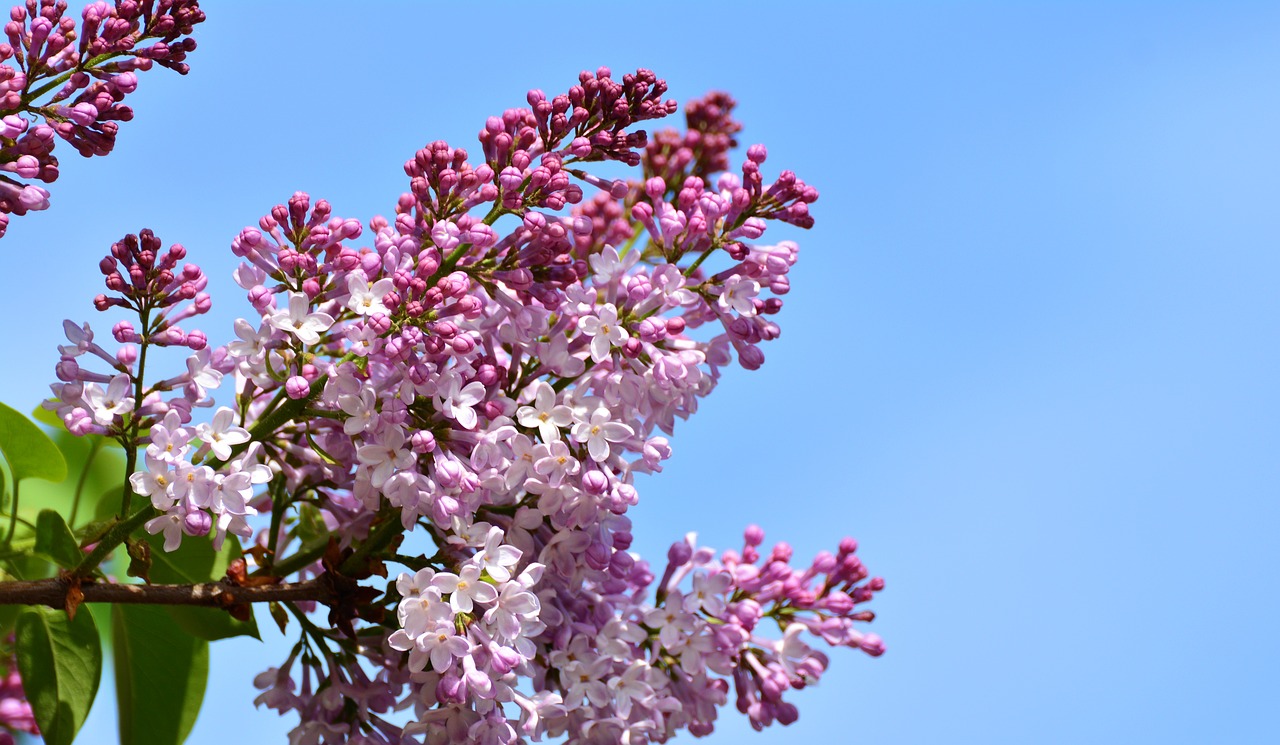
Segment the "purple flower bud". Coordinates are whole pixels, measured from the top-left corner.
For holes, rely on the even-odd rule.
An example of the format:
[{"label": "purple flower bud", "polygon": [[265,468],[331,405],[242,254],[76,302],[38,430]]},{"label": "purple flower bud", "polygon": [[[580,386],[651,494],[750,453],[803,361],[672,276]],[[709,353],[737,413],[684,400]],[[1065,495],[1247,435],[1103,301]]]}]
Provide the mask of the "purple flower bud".
[{"label": "purple flower bud", "polygon": [[419,454],[428,453],[434,451],[436,444],[434,436],[431,432],[424,430],[420,430],[411,435],[411,446],[414,452]]},{"label": "purple flower bud", "polygon": [[598,496],[605,494],[609,489],[609,480],[607,476],[599,470],[592,469],[586,471],[582,477],[582,487],[589,495]]},{"label": "purple flower bud", "polygon": [[668,552],[668,561],[673,565],[683,565],[690,561],[693,553],[693,547],[686,541],[677,541],[672,544]]},{"label": "purple flower bud", "polygon": [[376,334],[380,336],[388,332],[391,326],[391,319],[388,315],[380,313],[374,313],[366,322],[369,328]]},{"label": "purple flower bud", "polygon": [[296,375],[291,377],[286,381],[285,388],[288,397],[295,400],[304,398],[310,393],[310,385],[306,379],[300,375]]},{"label": "purple flower bud", "polygon": [[183,531],[186,535],[194,537],[201,537],[207,535],[210,531],[212,522],[211,517],[208,513],[202,510],[195,509],[187,512],[183,519]]}]

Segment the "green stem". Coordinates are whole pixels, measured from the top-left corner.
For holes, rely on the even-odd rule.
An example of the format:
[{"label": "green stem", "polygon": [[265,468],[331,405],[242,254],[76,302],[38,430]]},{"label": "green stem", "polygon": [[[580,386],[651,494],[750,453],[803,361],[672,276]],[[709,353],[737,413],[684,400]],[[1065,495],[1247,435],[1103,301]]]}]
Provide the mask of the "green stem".
[{"label": "green stem", "polygon": [[[374,529],[357,550],[339,568],[339,572],[345,572],[355,567],[371,554],[382,549],[390,540],[403,531],[395,509],[383,510],[380,517],[385,520],[379,527]],[[297,552],[282,560],[273,563],[269,568],[265,567],[254,572],[255,576],[268,574],[278,577],[286,577],[315,562],[324,555],[328,547],[328,542],[323,542],[300,548]]]},{"label": "green stem", "polygon": [[282,425],[294,418],[304,411],[309,403],[315,399],[323,390],[328,378],[326,373],[312,382],[308,395],[300,399],[291,399],[279,405],[274,411],[260,419],[249,430],[251,440],[232,447],[232,458],[237,456],[248,448],[251,443],[263,441]]},{"label": "green stem", "polygon": [[713,253],[718,246],[714,245],[704,251],[682,274],[686,277],[691,276],[696,269]]},{"label": "green stem", "polygon": [[383,511],[381,516],[386,520],[383,524],[371,532],[369,536],[339,568],[340,572],[345,574],[357,568],[368,557],[373,553],[382,549],[396,536],[402,533],[404,529],[397,514],[398,510],[392,509]]},{"label": "green stem", "polygon": [[138,528],[142,526],[145,522],[161,513],[148,503],[126,519],[118,522],[105,534],[95,547],[72,572],[73,576],[84,577],[93,572],[106,557]]},{"label": "green stem", "polygon": [[313,563],[322,557],[327,549],[327,542],[300,548],[298,552],[280,561],[273,561],[269,568],[264,567],[254,572],[254,576],[269,575],[279,577],[286,577]]},{"label": "green stem", "polygon": [[83,491],[85,485],[93,463],[102,446],[103,440],[95,438],[91,440],[91,448],[78,481],[74,495],[74,500],[68,523],[68,526],[74,529]]},{"label": "green stem", "polygon": [[24,95],[22,101],[24,105],[29,105],[45,93],[66,82],[74,73],[83,72],[97,65],[123,55],[119,53],[107,53],[92,58],[86,63],[71,70],[67,70],[36,90]]},{"label": "green stem", "polygon": [[13,495],[8,532],[5,541],[5,545],[9,545],[12,541],[16,530],[16,526],[18,518],[19,500],[19,489],[20,481],[15,475],[13,479]]},{"label": "green stem", "polygon": [[121,499],[121,510],[119,514],[119,519],[124,519],[129,510],[132,496],[132,486],[129,478],[135,470],[137,461],[137,451],[136,446],[126,447],[126,460],[125,479]]},{"label": "green stem", "polygon": [[273,568],[275,564],[275,556],[278,545],[280,527],[287,505],[283,493],[283,478],[279,482],[280,488],[275,488],[272,497],[272,516],[266,557],[267,568]]},{"label": "green stem", "polygon": [[[130,512],[133,493],[129,480],[137,465],[137,446],[142,417],[138,413],[143,401],[145,369],[149,344],[150,332],[140,343],[137,373],[135,380],[134,412],[130,422],[128,442],[126,446],[126,461],[125,482],[121,498],[120,519],[124,519]],[[142,329],[149,329],[150,307],[145,305],[140,312],[140,321]]]}]

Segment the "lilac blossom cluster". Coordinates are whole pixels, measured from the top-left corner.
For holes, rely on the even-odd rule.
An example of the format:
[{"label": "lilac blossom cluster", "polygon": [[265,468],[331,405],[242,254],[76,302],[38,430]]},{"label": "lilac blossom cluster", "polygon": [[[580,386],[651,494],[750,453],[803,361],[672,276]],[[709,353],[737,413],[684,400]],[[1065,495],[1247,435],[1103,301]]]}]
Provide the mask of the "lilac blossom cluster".
[{"label": "lilac blossom cluster", "polygon": [[49,184],[59,177],[59,161],[53,153],[57,138],[66,141],[84,157],[106,155],[113,149],[120,122],[132,120],[133,110],[122,101],[138,87],[137,73],[158,64],[184,74],[189,70],[185,58],[197,46],[190,35],[194,26],[206,18],[195,0],[99,0],[84,6],[79,22],[68,14],[66,0],[26,0],[25,4],[13,7],[3,31],[8,43],[0,43],[0,172],[0,238],[8,226],[8,214],[22,215],[49,207],[49,191],[35,182]]},{"label": "lilac blossom cluster", "polygon": [[[798,716],[785,692],[817,682],[829,662],[814,640],[879,655],[881,640],[855,628],[874,614],[857,608],[884,586],[861,565],[851,538],[799,568],[785,543],[762,555],[760,528],[747,529],[743,550],[716,555],[689,537],[673,545],[661,579],[630,550],[636,474],[661,472],[676,422],[691,416],[730,364],[759,368],[798,255],[794,242],[760,243],[771,220],[809,228],[816,191],[787,170],[765,184],[766,148],[754,144],[737,172],[728,169],[739,126],[729,96],[715,93],[688,106],[689,133],[661,132],[651,140],[635,124],[675,113],[664,82],[645,69],[617,80],[603,67],[558,96],[531,90],[528,105],[489,119],[480,133],[482,163],[443,142],[430,143],[404,165],[410,181],[390,220],[376,216],[367,224],[335,215],[329,203],[299,192],[234,238],[235,276],[255,312],[235,322],[236,341],[211,349],[203,334],[177,325],[209,309],[203,273],[146,231],[118,242],[101,265],[109,291],[96,307],[126,309],[140,320],[115,324],[116,352],[99,348],[89,327],[69,323],[51,403],[72,432],[105,434],[144,452],[129,482],[155,513],[145,526],[173,551],[189,538],[244,538],[258,578],[329,576],[340,587],[406,567],[383,591],[365,585],[330,608],[328,629],[309,619],[310,603],[291,604],[303,633],[286,661],[258,676],[259,704],[300,716],[293,743],[514,742],[564,736],[572,743],[663,742],[682,730],[706,735],[731,695],[756,728]],[[147,349],[154,346],[187,347],[186,372],[156,383],[143,381]],[[227,377],[234,381],[235,401],[197,425],[194,414]],[[635,180],[603,179],[582,169],[599,160],[642,168]],[[92,356],[110,372],[92,372],[79,363]],[[432,550],[409,550],[420,537]]]}]

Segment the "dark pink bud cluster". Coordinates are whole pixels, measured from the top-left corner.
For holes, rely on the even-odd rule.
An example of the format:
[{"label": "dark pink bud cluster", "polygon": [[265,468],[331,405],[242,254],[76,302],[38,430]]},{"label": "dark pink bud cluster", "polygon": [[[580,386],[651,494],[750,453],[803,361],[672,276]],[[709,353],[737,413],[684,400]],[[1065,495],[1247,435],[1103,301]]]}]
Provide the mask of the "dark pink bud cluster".
[{"label": "dark pink bud cluster", "polygon": [[763,145],[753,145],[748,151],[748,159],[742,164],[743,184],[752,199],[748,214],[768,219],[775,219],[807,229],[813,227],[814,219],[809,215],[808,205],[818,200],[818,189],[808,185],[789,170],[783,171],[772,184],[765,190],[759,168],[768,156]]},{"label": "dark pink bud cluster", "polygon": [[602,66],[593,74],[584,70],[579,76],[579,84],[570,88],[568,92],[548,100],[542,91],[532,90],[527,96],[545,151],[555,150],[566,139],[570,139],[569,152],[583,160],[619,160],[631,166],[639,165],[640,155],[636,149],[645,147],[648,135],[642,130],[627,134],[623,130],[637,122],[661,118],[674,113],[678,107],[674,100],[661,100],[667,89],[666,81],[658,79],[651,70],[644,69],[625,75],[620,83],[612,78],[610,69]]},{"label": "dark pink bud cluster", "polygon": [[693,100],[686,105],[687,129],[683,134],[672,129],[656,132],[646,149],[644,167],[647,177],[659,176],[671,184],[679,183],[684,173],[705,179],[729,169],[728,153],[739,144],[735,136],[743,127],[732,115],[736,102],[728,93],[713,92],[701,98]]},{"label": "dark pink bud cluster", "polygon": [[162,346],[185,346],[195,350],[203,349],[208,341],[201,331],[184,332],[177,324],[185,319],[206,313],[211,307],[211,299],[206,290],[208,279],[198,265],[190,264],[178,265],[186,255],[185,247],[175,243],[167,250],[162,250],[162,241],[149,229],[143,229],[138,235],[130,234],[112,245],[110,253],[100,261],[99,268],[105,276],[105,284],[113,295],[101,294],[94,299],[95,307],[102,312],[112,307],[126,307],[138,312],[145,326],[136,330],[129,322],[120,322],[113,330],[113,335],[122,343],[137,343],[145,339],[150,343]]},{"label": "dark pink bud cluster", "polygon": [[492,182],[494,175],[493,169],[487,164],[473,170],[467,160],[467,152],[463,149],[450,148],[445,141],[436,141],[416,153],[403,167],[410,178],[410,193],[402,195],[396,210],[397,214],[411,214],[420,226],[430,229],[437,221],[466,212],[476,205],[494,200],[499,192]]},{"label": "dark pink bud cluster", "polygon": [[48,190],[17,179],[52,183],[59,175],[58,160],[53,154],[55,135],[70,143],[84,158],[111,153],[120,122],[132,120],[133,110],[121,102],[138,87],[136,72],[150,69],[155,62],[185,75],[189,68],[184,59],[197,45],[188,35],[205,17],[196,0],[170,0],[95,2],[84,7],[80,24],[67,14],[66,0],[27,0],[26,5],[13,7],[3,32],[8,39],[0,47],[0,237],[7,225],[7,215],[48,208]]},{"label": "dark pink bud cluster", "polygon": [[334,216],[329,202],[321,199],[313,204],[309,194],[297,191],[285,204],[275,205],[269,213],[260,218],[257,228],[247,226],[231,243],[232,252],[261,272],[263,276],[249,285],[251,302],[257,307],[270,302],[272,294],[264,288],[257,290],[268,277],[284,284],[287,288],[300,291],[315,299],[320,293],[330,274],[359,267],[359,254],[343,242],[360,237],[363,231],[361,223],[356,220]]}]

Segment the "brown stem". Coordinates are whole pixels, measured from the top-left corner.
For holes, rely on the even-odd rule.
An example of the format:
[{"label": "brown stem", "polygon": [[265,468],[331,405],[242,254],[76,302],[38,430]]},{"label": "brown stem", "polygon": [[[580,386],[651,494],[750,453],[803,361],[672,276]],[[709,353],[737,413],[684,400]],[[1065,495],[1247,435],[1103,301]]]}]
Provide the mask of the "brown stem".
[{"label": "brown stem", "polygon": [[[296,583],[253,586],[241,586],[218,582],[182,585],[161,585],[86,583],[79,586],[85,603],[118,603],[228,607],[239,604],[278,601],[315,601],[330,605],[335,599],[331,583],[325,577]],[[70,585],[62,579],[53,578],[45,580],[0,582],[0,604],[46,605],[55,608],[63,608]]]}]

